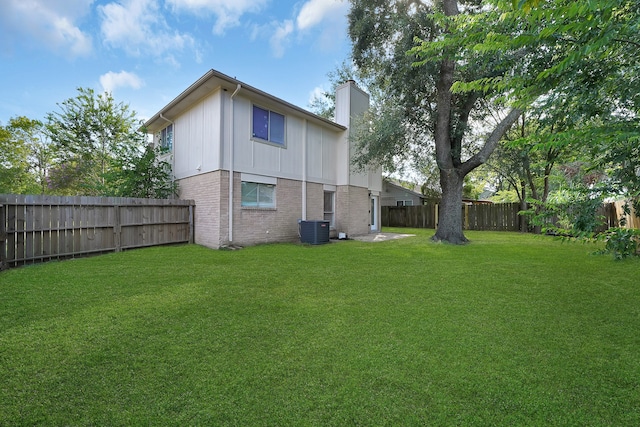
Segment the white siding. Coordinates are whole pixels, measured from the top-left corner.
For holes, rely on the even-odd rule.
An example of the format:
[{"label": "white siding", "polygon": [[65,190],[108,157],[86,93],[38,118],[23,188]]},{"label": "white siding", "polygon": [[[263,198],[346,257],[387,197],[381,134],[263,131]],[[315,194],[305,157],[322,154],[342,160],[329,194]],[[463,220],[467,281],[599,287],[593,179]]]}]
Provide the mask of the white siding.
[{"label": "white siding", "polygon": [[216,91],[198,102],[193,107],[176,119],[174,127],[174,172],[177,178],[183,178],[220,169],[220,159],[219,140],[221,129],[220,91]]},{"label": "white siding", "polygon": [[[306,122],[302,118],[263,104],[257,104],[264,108],[271,108],[275,111],[285,115],[285,147],[266,142],[262,142],[251,137],[251,130],[252,126],[251,113],[253,104],[251,100],[239,96],[234,99],[235,140],[234,163],[234,171],[264,175],[290,179],[303,180],[303,161],[305,137],[304,132]],[[306,141],[307,181],[313,182],[335,184],[336,166],[335,162],[337,145],[342,135],[338,132],[329,131],[318,125],[307,122],[306,131]]]},{"label": "white siding", "polygon": [[303,172],[303,164],[304,124],[304,120],[298,117],[291,115],[286,115],[285,121],[286,125],[286,137],[285,137],[287,148],[280,150],[280,172],[285,176],[296,179],[301,179]]},{"label": "white siding", "polygon": [[323,158],[323,132],[321,128],[310,123],[307,127],[307,179],[310,181],[320,181],[323,177],[323,165],[326,163]]},{"label": "white siding", "polygon": [[[336,95],[336,122],[352,129],[356,122],[369,107],[369,96],[356,86],[354,82],[350,81],[337,88]],[[355,186],[368,188],[370,183],[369,175],[367,171],[361,172],[356,171],[350,161],[356,153],[355,143],[349,140],[347,131],[339,151],[337,159],[338,168],[337,173],[338,184]]]}]

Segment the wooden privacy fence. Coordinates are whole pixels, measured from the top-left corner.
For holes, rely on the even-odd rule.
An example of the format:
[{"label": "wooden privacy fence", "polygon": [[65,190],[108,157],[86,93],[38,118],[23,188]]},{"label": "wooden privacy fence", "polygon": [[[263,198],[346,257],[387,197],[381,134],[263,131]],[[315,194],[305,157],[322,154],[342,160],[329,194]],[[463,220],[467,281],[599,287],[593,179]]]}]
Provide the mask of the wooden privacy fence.
[{"label": "wooden privacy fence", "polygon": [[[521,209],[519,203],[506,203],[502,204],[482,204],[462,205],[463,229],[474,230],[519,231],[520,221],[518,213]],[[412,206],[382,206],[382,226],[420,228],[436,228],[438,220],[438,204],[427,204]]]},{"label": "wooden privacy fence", "polygon": [[521,209],[520,203],[500,203],[498,204],[483,204],[463,205],[463,225],[465,229],[472,230],[497,231],[519,231],[520,227],[520,221],[518,213]]},{"label": "wooden privacy fence", "polygon": [[121,198],[0,195],[0,269],[36,262],[159,245],[192,242],[194,229],[193,214],[194,200],[174,200]]},{"label": "wooden privacy fence", "polygon": [[429,203],[431,204],[408,206],[381,206],[381,222],[382,226],[395,227],[424,228],[435,228],[437,221],[437,204]]},{"label": "wooden privacy fence", "polygon": [[[469,230],[492,231],[520,231],[522,218],[518,213],[521,209],[520,203],[488,203],[482,204],[461,205],[462,212],[463,228]],[[438,204],[427,204],[412,206],[382,206],[382,226],[420,228],[436,228],[438,220]],[[603,231],[611,227],[617,226],[623,213],[622,208],[624,202],[605,203],[597,213],[603,217],[602,228],[598,231]],[[626,228],[640,228],[640,219],[632,210],[631,215],[626,216]],[[550,219],[550,223],[556,223],[557,219]]]}]

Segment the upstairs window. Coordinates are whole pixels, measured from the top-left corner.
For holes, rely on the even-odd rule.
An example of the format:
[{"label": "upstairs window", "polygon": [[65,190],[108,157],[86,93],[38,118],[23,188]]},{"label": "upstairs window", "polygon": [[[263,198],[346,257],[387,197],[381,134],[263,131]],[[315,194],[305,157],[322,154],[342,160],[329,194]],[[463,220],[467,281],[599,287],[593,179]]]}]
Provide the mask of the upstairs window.
[{"label": "upstairs window", "polygon": [[160,136],[159,143],[162,148],[167,150],[170,151],[172,150],[173,140],[173,124],[171,124],[165,128],[160,132]]},{"label": "upstairs window", "polygon": [[253,122],[252,137],[284,146],[285,144],[285,119],[284,115],[271,111],[262,108],[254,105],[253,108]]}]

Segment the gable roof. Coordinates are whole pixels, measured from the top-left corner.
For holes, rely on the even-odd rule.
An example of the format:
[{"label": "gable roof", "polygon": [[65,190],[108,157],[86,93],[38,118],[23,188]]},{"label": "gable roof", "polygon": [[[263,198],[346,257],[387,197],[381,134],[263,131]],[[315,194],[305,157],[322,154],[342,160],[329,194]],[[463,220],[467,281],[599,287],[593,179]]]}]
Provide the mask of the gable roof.
[{"label": "gable roof", "polygon": [[233,93],[239,87],[241,92],[248,92],[252,95],[252,99],[270,103],[277,103],[287,113],[302,117],[318,124],[331,127],[339,131],[347,130],[347,128],[292,104],[215,70],[211,69],[164,107],[157,113],[145,122],[144,126],[151,134],[167,126],[167,119],[173,121],[195,103],[211,92],[219,88]]}]

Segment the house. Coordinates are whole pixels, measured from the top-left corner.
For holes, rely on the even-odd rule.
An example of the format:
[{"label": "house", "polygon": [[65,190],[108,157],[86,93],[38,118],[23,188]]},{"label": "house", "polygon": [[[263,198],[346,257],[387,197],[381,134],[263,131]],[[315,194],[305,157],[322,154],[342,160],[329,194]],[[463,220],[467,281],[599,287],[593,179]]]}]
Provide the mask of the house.
[{"label": "house", "polygon": [[420,193],[413,191],[402,186],[387,179],[384,179],[382,188],[381,201],[381,206],[403,206],[422,205],[425,201],[425,197]]},{"label": "house", "polygon": [[381,182],[381,170],[358,171],[350,164],[355,149],[348,132],[354,121],[368,109],[370,97],[351,80],[336,88],[335,121],[325,119],[217,71],[211,69],[144,124],[154,142],[167,148],[175,177],[179,184],[180,198],[195,200],[195,243],[214,248],[229,245],[243,245],[297,240],[299,221],[327,220],[333,234],[361,235],[379,230]]}]

